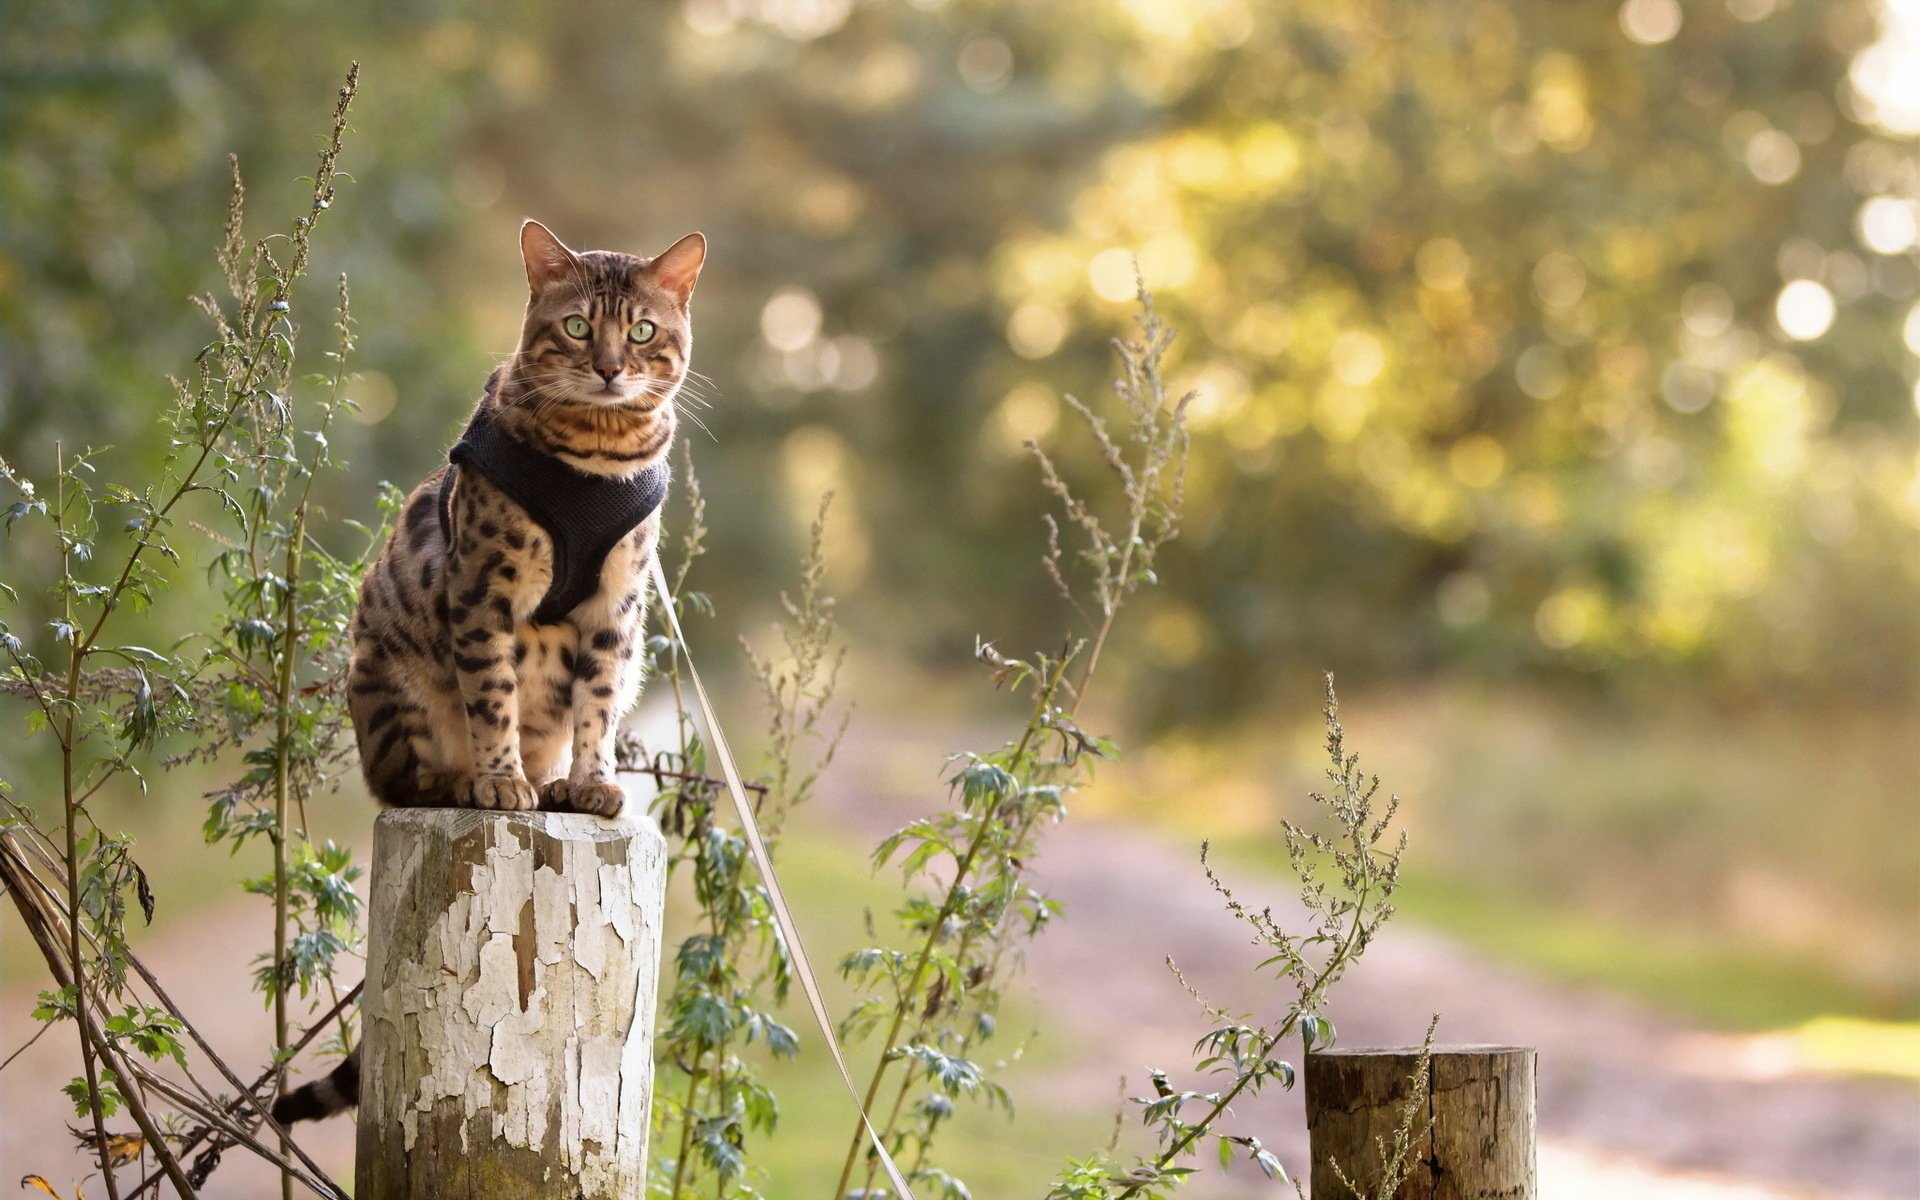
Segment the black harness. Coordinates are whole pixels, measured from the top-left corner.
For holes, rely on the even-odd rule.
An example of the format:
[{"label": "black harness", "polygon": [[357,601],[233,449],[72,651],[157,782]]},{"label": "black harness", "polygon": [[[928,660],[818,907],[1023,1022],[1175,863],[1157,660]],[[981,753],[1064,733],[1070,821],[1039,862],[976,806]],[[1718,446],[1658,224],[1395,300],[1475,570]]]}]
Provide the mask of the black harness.
[{"label": "black harness", "polygon": [[[663,460],[625,479],[582,472],[513,438],[493,418],[489,404],[483,402],[448,457],[457,467],[475,471],[522,507],[549,536],[553,549],[553,574],[549,589],[530,619],[534,624],[556,624],[598,590],[601,570],[609,553],[665,501],[671,471]],[[451,546],[451,499],[457,471],[446,472],[437,495],[442,535]]]}]

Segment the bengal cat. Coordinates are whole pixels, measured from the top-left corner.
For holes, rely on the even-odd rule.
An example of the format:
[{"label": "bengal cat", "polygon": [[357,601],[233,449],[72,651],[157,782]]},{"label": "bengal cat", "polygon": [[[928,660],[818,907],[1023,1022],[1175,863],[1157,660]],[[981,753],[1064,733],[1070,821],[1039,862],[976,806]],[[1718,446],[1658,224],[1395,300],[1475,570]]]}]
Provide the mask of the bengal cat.
[{"label": "bengal cat", "polygon": [[517,810],[543,808],[616,815],[624,799],[613,777],[616,728],[639,696],[647,564],[658,536],[677,395],[687,374],[692,342],[688,303],[706,253],[703,235],[692,233],[652,260],[615,252],[571,250],[531,219],[521,227],[521,246],[530,292],[518,348],[490,381],[453,459],[408,496],[398,528],[365,578],[354,623],[349,703],[367,784],[381,803]]},{"label": "bengal cat", "polygon": [[[692,345],[689,300],[706,254],[703,235],[690,233],[653,260],[607,251],[573,252],[537,221],[523,223],[520,244],[530,290],[519,347],[491,379],[449,464],[409,494],[397,528],[364,580],[352,627],[349,703],[367,786],[378,801],[395,806],[468,806],[500,810],[557,809],[614,817],[624,806],[612,759],[617,728],[640,694],[647,563],[657,542],[678,393],[686,377]],[[283,1124],[333,1115],[358,1101],[358,1051],[325,1076],[277,1099],[272,1115]]]}]

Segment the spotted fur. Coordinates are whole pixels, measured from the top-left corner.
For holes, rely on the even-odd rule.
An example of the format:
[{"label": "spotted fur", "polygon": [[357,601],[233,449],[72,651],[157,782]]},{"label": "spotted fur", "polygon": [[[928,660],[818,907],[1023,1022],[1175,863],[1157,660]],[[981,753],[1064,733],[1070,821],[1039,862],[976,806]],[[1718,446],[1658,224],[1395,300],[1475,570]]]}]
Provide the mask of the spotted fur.
[{"label": "spotted fur", "polygon": [[[367,785],[382,804],[523,810],[541,808],[615,816],[625,800],[614,779],[613,746],[619,723],[639,697],[647,563],[660,532],[658,510],[611,551],[601,567],[598,589],[557,624],[530,623],[554,575],[551,539],[521,506],[474,471],[446,466],[413,489],[392,535],[364,580],[352,628],[349,704]],[[520,234],[530,293],[519,347],[489,381],[483,400],[505,432],[583,472],[628,478],[666,456],[675,432],[675,398],[685,378],[692,344],[688,303],[706,253],[703,236],[692,233],[652,260],[611,252],[572,252],[539,223],[527,221]],[[272,1114],[282,1124],[334,1115],[358,1101],[358,1051],[327,1075],[277,1099]],[[441,482],[455,471],[445,530],[438,511]],[[638,343],[628,335],[641,320],[653,323],[654,335]],[[575,337],[566,326],[573,317],[587,321],[586,337]]]},{"label": "spotted fur", "polygon": [[[553,579],[552,541],[522,507],[476,472],[447,466],[410,493],[395,531],[363,583],[353,627],[350,705],[367,785],[381,803],[519,810],[542,808],[615,815],[624,801],[612,773],[617,726],[639,696],[646,588],[645,569],[660,531],[657,511],[614,548],[601,567],[598,590],[557,624],[529,623]],[[505,432],[581,471],[626,478],[663,459],[675,434],[675,397],[686,376],[692,344],[688,302],[706,252],[702,235],[691,234],[652,260],[605,251],[572,252],[536,221],[522,227],[522,251],[531,291],[519,347],[494,376],[483,400]],[[445,472],[455,471],[445,532],[439,519],[438,492]],[[643,342],[629,335],[644,321],[653,329]]]}]

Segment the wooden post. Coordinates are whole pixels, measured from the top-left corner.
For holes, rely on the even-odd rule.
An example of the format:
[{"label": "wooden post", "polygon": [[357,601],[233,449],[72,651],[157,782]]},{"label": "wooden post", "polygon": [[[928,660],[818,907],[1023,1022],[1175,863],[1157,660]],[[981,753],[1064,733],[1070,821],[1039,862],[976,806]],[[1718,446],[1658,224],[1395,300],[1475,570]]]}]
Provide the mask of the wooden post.
[{"label": "wooden post", "polygon": [[452,809],[394,809],[377,818],[372,874],[355,1190],[358,1200],[517,1200],[532,1196],[625,1200],[643,1195],[665,871],[665,841],[650,819]]},{"label": "wooden post", "polygon": [[[1395,1193],[1396,1200],[1533,1200],[1537,1195],[1535,1097],[1536,1051],[1525,1047],[1479,1046],[1435,1046],[1428,1065],[1429,1095],[1426,1112],[1416,1116],[1412,1171]],[[1381,1174],[1380,1138],[1391,1146],[1420,1056],[1419,1047],[1384,1049],[1333,1049],[1306,1055],[1306,1107],[1311,1146],[1311,1191],[1316,1200],[1349,1196],[1335,1171],[1335,1163],[1369,1197]]]}]

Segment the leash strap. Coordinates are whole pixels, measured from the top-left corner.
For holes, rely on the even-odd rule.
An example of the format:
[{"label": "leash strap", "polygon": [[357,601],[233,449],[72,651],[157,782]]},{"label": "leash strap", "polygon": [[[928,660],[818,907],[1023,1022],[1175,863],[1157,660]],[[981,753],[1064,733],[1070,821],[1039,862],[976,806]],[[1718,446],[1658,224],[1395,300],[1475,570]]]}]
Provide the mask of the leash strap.
[{"label": "leash strap", "polygon": [[663,567],[656,552],[651,558],[650,567],[654,585],[673,635],[684,658],[711,745],[717,757],[753,859],[765,885],[777,923],[801,986],[828,1048],[869,1139],[900,1200],[915,1200],[914,1195],[871,1122],[840,1046],[797,926],[794,922],[733,757],[713,707],[690,653]]}]

